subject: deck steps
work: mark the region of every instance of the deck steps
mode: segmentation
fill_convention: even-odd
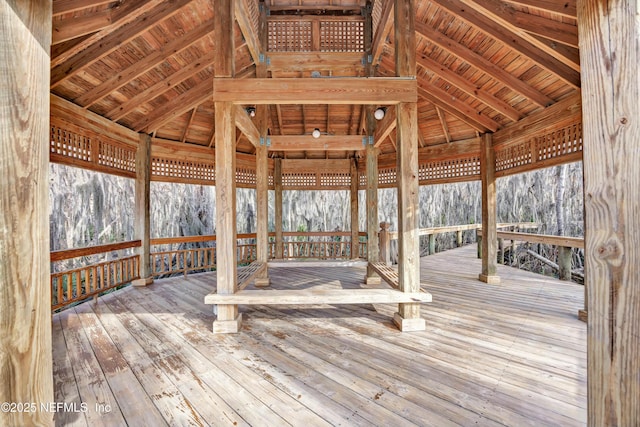
[[[433,301],[430,293],[424,292],[406,293],[393,289],[333,289],[275,290],[270,289],[260,290],[244,290],[231,294],[223,294],[211,293],[205,296],[205,304],[227,304],[234,305],[238,304],[253,305],[276,305],[280,304],[295,305],[338,304],[372,304],[395,303],[424,303]]]

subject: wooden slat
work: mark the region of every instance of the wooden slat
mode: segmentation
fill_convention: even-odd
[[[267,264],[264,262],[255,261],[247,266],[237,269],[237,276],[238,290],[242,290],[256,277],[261,274],[265,272],[267,268]]]
[[[258,304],[262,305],[285,304],[301,305],[328,304],[409,303],[418,303],[431,302],[431,294],[424,292],[418,293],[402,292],[392,289],[362,289],[328,290],[305,289],[307,290],[245,290],[232,294],[210,294],[205,297],[205,304]]]
[[[354,75],[360,70],[364,68],[362,63],[364,54],[356,52],[269,52],[267,58],[267,69],[272,72],[297,71],[309,71],[307,72],[329,69],[333,71],[344,69],[351,70]]]
[[[103,6],[101,5],[112,3],[112,0],[54,0],[52,3],[53,13],[53,17],[67,13],[73,12],[92,7]]]
[[[364,149],[363,141],[363,137],[359,135],[322,135],[317,139],[310,135],[274,135],[269,137],[270,144],[267,148],[271,151],[334,151],[338,150],[359,151]]]
[[[415,79],[397,78],[331,78],[327,79],[301,78],[279,78],[275,79],[215,79],[213,86],[213,96],[215,101],[226,101],[238,104],[372,104],[394,104],[400,102],[416,102],[416,83]]]
[[[54,22],[52,38],[52,44],[56,44],[89,34],[94,33],[107,27],[112,24],[113,15],[111,10],[106,10],[101,12],[77,17],[72,17],[62,20],[59,19]]]
[[[505,0],[506,2],[535,9],[541,11],[549,12],[570,18],[575,18],[577,14],[576,0],[571,0],[560,2],[553,0]]]

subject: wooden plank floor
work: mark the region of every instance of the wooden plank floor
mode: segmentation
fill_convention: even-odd
[[[278,306],[240,306],[244,321],[241,334],[213,336],[211,307],[202,302],[215,285],[215,274],[208,273],[158,281],[147,288],[126,288],[53,316],[55,401],[87,404],[86,412],[61,412],[56,415],[56,425],[129,426],[192,425],[314,426],[318,425],[433,426],[580,426],[586,424],[586,325],[575,318],[583,303],[583,287],[499,265],[501,285],[488,285],[476,280],[480,265],[471,246],[422,258],[421,275],[425,290],[433,294],[433,302],[421,305],[427,328],[424,332],[400,333],[391,323],[394,305]],[[312,267],[281,267],[269,269],[273,288],[360,287],[365,270],[361,267],[316,268]]]

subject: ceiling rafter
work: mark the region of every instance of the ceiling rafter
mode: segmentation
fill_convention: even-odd
[[[74,48],[83,47],[79,52],[51,69],[51,87],[54,88],[62,82],[77,74],[90,65],[98,61],[134,38],[147,31],[152,27],[157,25],[162,21],[170,17],[193,0],[176,0],[172,2],[161,2],[151,9],[147,10],[134,21],[122,20],[123,24],[116,28],[108,27],[98,33],[109,32],[103,37],[99,37],[99,42],[94,42],[92,37]]]
[[[86,35],[94,33],[114,24],[113,19],[113,11],[108,9],[97,13],[81,16],[75,16],[62,20],[54,20],[52,27],[52,45],[54,45]]]
[[[565,0],[561,1],[555,0],[505,0],[506,2],[536,9],[542,11],[554,13],[565,17],[576,18],[577,12],[576,0]]]
[[[105,5],[113,2],[113,0],[54,0],[52,3],[52,13],[53,17],[55,17],[67,13],[79,11],[91,7],[95,7]]]
[[[513,22],[515,26],[529,33],[544,37],[569,46],[574,48],[578,48],[578,30],[576,25],[572,25],[546,18],[541,16],[529,14],[520,11],[512,10],[512,8],[504,8],[501,13],[506,17],[510,17],[510,22]]]
[[[160,81],[136,95],[134,97],[108,112],[106,117],[116,121],[125,116],[139,106],[151,100],[165,92],[172,89],[179,84],[207,68],[212,66],[215,55],[214,51],[209,51],[202,57],[177,71],[166,78]]]
[[[384,117],[376,124],[376,128],[374,134],[374,141],[375,147],[379,147],[395,128],[397,123],[396,117],[396,113],[395,108],[389,108],[386,112]]]
[[[211,88],[214,84],[212,75],[187,91],[176,97],[171,101],[164,104],[154,110],[153,113],[147,115],[137,122],[133,124],[132,128],[138,132],[143,131],[147,133],[160,128],[168,121],[183,114],[207,100],[211,100]]]
[[[463,45],[451,39],[442,33],[421,22],[416,22],[415,25],[417,35],[421,36],[472,66],[488,74],[494,79],[538,105],[538,106],[545,107],[552,104],[553,100],[517,77],[509,73],[497,65]]]
[[[374,34],[372,46],[372,65],[374,66],[380,62],[388,36],[393,28],[394,18],[393,20],[394,1],[388,0],[383,3],[381,15],[378,25],[378,28],[374,29]]]
[[[181,37],[172,40],[149,55],[141,59],[113,76],[76,99],[74,102],[86,108],[99,101],[113,92],[128,84],[134,79],[142,75],[164,62],[169,58],[185,50],[205,37],[209,36],[213,30],[213,19],[203,23],[186,34]]]
[[[460,101],[454,102],[446,99],[447,94],[440,93],[432,87],[427,90],[423,88],[419,87],[418,92],[418,96],[426,100],[464,122],[479,132],[485,132],[490,129],[484,124],[475,119],[474,112],[470,111],[470,107]],[[497,128],[497,124],[491,126]]]
[[[437,114],[446,139],[447,143],[451,143],[451,137],[446,120],[444,113],[441,108],[437,107],[439,106],[434,105]]]
[[[510,17],[504,11],[504,3],[498,0],[430,0],[434,3],[453,13],[461,19],[493,38],[500,41],[529,59],[541,67],[575,88],[580,88],[580,74],[575,65],[558,56],[556,52],[548,52],[549,47],[517,27],[509,21]]]
[[[235,125],[245,136],[254,146],[260,145],[260,132],[247,113],[247,111],[244,106],[237,105],[235,109]]]
[[[185,127],[181,140],[183,144],[186,140],[188,133],[197,111],[197,107],[193,108],[186,126]]]
[[[472,97],[477,99],[492,109],[504,115],[513,121],[517,121],[522,118],[522,114],[510,105],[471,83],[445,66],[426,56],[417,55],[417,64],[422,67],[432,72],[467,94]]]
[[[234,6],[235,17],[254,62],[257,65],[260,61],[260,45],[257,33],[257,29],[253,27],[252,22],[249,16],[248,7],[245,0],[236,0]]]

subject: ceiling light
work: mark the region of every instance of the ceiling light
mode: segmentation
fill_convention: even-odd
[[[382,120],[384,117],[386,112],[386,108],[384,107],[380,107],[376,109],[374,113],[374,116],[376,120]]]
[[[317,128],[315,128],[312,133],[312,137],[316,139],[318,139],[320,137],[321,133],[319,129]]]
[[[246,110],[248,115],[253,118],[254,117],[256,116],[256,108],[252,106],[251,107],[247,107]]]

